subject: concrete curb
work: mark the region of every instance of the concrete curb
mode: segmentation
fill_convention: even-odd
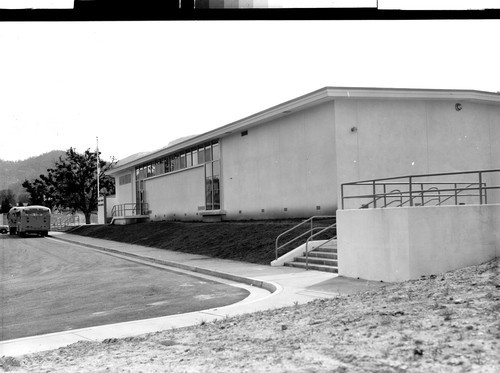
[[[176,262],[168,261],[130,253],[114,249],[101,247],[101,246],[85,243],[55,236],[50,236],[50,238],[95,249],[106,252],[108,252],[139,259],[154,263],[181,269],[201,274],[208,275],[246,284],[264,289],[268,291],[272,294],[278,290],[278,286],[273,283],[223,272],[208,269],[184,264]]]

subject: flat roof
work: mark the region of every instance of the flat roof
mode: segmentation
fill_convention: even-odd
[[[325,87],[282,103],[205,133],[195,136],[166,147],[145,153],[139,153],[119,161],[107,174],[113,175],[160,157],[174,153],[185,148],[226,136],[292,113],[298,112],[307,108],[338,99],[406,99],[423,100],[427,99],[452,100],[465,100],[500,105],[500,93],[474,90],[430,89],[384,88],[352,87]]]

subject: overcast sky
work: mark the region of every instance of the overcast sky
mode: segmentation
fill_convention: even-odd
[[[138,152],[155,150],[180,137],[203,133],[325,86],[470,89],[500,92],[500,49],[498,45],[500,20],[453,21],[332,21],[162,22],[0,23],[0,160],[20,160],[53,150],[65,150],[72,146],[82,152],[88,148],[95,149],[97,135],[103,159],[120,159]]]

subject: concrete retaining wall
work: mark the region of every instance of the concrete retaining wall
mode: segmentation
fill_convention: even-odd
[[[394,208],[351,210],[338,210],[337,215],[338,233],[339,275],[370,280],[395,282],[419,278],[423,275],[436,274],[484,262],[500,255],[500,204],[486,205]]]

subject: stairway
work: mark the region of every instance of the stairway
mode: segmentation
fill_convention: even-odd
[[[336,239],[329,242],[320,248],[309,251],[308,260],[308,264],[307,268],[310,270],[315,270],[327,272],[338,273],[337,241]],[[303,256],[295,257],[292,262],[285,262],[284,265],[287,266],[301,268],[306,269],[306,256],[304,252]]]

